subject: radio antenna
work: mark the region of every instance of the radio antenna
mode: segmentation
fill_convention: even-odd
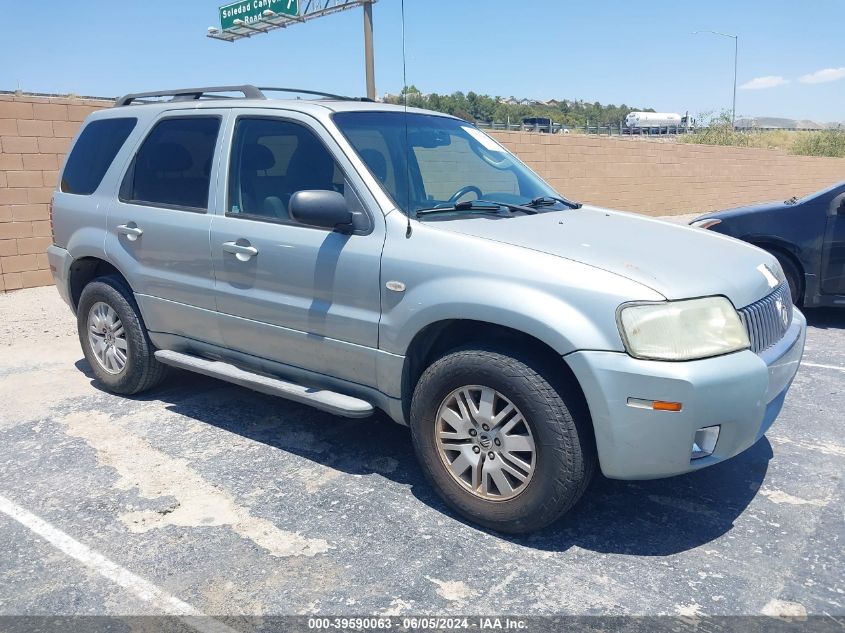
[[[408,122],[408,90],[406,64],[405,27],[405,0],[401,0],[402,43],[403,94],[405,133],[406,163],[406,213],[407,219],[406,238],[410,238],[412,234],[411,213],[411,195],[410,188],[411,184],[410,171],[410,154]]]

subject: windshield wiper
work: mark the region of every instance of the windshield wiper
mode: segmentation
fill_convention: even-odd
[[[477,205],[475,201],[460,202],[450,206],[445,206],[417,209],[414,213],[417,217],[426,215],[430,215],[442,213],[448,213],[458,211],[468,211],[476,213],[484,213],[500,215],[500,205],[494,205],[490,204],[484,205]]]
[[[506,208],[510,211],[518,211],[532,215],[538,213],[537,210],[529,206],[504,202],[491,200],[480,199],[471,202],[473,202],[491,205],[495,205]]]
[[[578,209],[582,207],[582,203],[569,200],[565,198],[554,196],[540,196],[531,200],[526,206],[531,207],[551,206],[557,203],[560,203],[572,209]]]
[[[537,210],[526,206],[496,201],[482,200],[472,200],[457,203],[451,206],[436,207],[420,209],[415,211],[416,217],[427,215],[460,211],[468,211],[476,213],[486,213],[501,216],[500,210],[504,208],[510,211],[520,211],[527,214],[537,214]]]

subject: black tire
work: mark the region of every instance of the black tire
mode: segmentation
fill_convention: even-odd
[[[779,262],[789,285],[793,304],[800,307],[803,302],[804,285],[803,280],[803,275],[790,257],[776,251],[771,253]]]
[[[125,395],[133,395],[149,389],[162,381],[167,372],[167,367],[156,360],[154,356],[155,349],[148,336],[132,292],[121,278],[116,276],[107,276],[98,278],[86,285],[82,292],[77,309],[78,332],[83,352],[98,381],[110,392]],[[98,302],[105,303],[116,312],[124,328],[127,346],[125,367],[118,373],[110,373],[103,368],[92,349],[88,334],[88,318],[91,308]]]
[[[547,366],[536,357],[507,350],[475,347],[455,350],[442,357],[426,369],[417,384],[412,398],[410,424],[415,451],[428,479],[451,508],[464,517],[487,528],[506,533],[522,533],[534,531],[551,524],[575,504],[588,486],[595,469],[595,447],[589,416],[581,396],[568,385],[553,377],[561,375],[560,369]],[[499,392],[518,408],[529,426],[536,444],[535,469],[532,477],[521,492],[507,500],[488,500],[476,495],[455,480],[442,460],[435,439],[437,413],[445,398],[455,390],[466,385],[488,386]]]

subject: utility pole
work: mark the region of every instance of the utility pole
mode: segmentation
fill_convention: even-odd
[[[374,101],[376,97],[374,61],[373,38],[373,23],[372,2],[368,1],[363,4],[364,20],[364,38],[365,56],[366,84],[367,98]]]
[[[736,101],[737,79],[738,57],[738,35],[729,34],[721,32],[706,30],[708,31],[696,31],[691,34],[702,34],[702,33],[715,35],[734,39],[735,43],[734,75],[732,112],[732,127],[735,127],[736,113]]]

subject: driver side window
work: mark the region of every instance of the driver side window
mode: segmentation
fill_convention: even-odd
[[[453,134],[450,145],[431,149],[422,147],[413,147],[425,191],[429,200],[445,201],[449,199],[455,192],[468,185],[475,186],[486,195],[492,192],[519,194],[519,186],[515,174],[510,171],[499,170],[483,162],[475,155],[466,139]]]
[[[304,126],[293,122],[259,117],[242,117],[236,122],[230,163],[227,208],[228,216],[247,216],[285,222],[291,221],[288,206],[291,196],[299,190],[330,190],[344,193],[344,176],[329,151],[313,132]]]

